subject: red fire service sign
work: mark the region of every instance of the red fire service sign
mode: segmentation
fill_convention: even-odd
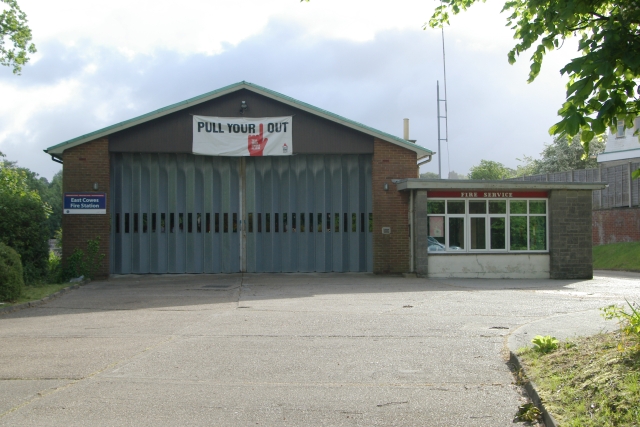
[[[547,191],[520,191],[498,190],[450,190],[446,191],[428,191],[428,198],[460,198],[497,199],[524,198],[547,198]]]

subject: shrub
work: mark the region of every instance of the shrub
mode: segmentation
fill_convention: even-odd
[[[47,282],[51,284],[58,283],[63,283],[62,270],[62,266],[61,259],[53,251],[49,253],[48,270]]]
[[[0,301],[15,301],[21,294],[24,286],[23,275],[23,271],[20,257],[16,251],[0,242]]]
[[[26,284],[34,284],[45,278],[47,272],[49,251],[48,244],[49,231],[47,221],[47,213],[37,193],[18,194],[16,193],[0,192],[0,241],[8,246],[12,247],[20,256],[23,267],[23,279]]]
[[[99,267],[102,260],[105,256],[105,254],[99,254],[100,246],[100,238],[98,235],[95,239],[87,241],[87,249],[86,253],[80,249],[75,249],[71,256],[66,259],[65,266],[62,270],[62,276],[63,281],[82,276],[86,278],[93,279],[97,270]]]

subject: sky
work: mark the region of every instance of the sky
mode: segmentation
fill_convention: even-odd
[[[440,81],[441,99],[444,95],[442,36],[440,29],[422,29],[439,2],[428,0],[398,0],[378,3],[364,0],[245,0],[238,2],[215,0],[113,0],[97,3],[84,0],[18,0],[19,5],[27,15],[38,51],[17,77],[9,67],[0,67],[0,150],[9,158],[49,179],[62,168],[42,150],[59,143],[145,113],[243,80],[265,87],[380,130],[402,137],[403,118],[410,118],[410,139],[437,153],[432,162],[422,166],[421,172],[438,172],[439,153],[444,177],[451,171],[466,173],[482,159],[497,161],[515,169],[523,155],[538,156],[544,144],[552,142],[547,130],[559,120],[556,113],[564,101],[566,80],[558,70],[578,53],[572,40],[546,57],[539,78],[527,85],[530,51],[521,56],[514,66],[507,63],[507,52],[516,44],[499,2],[476,4],[470,10],[452,18],[445,30],[448,138],[438,150],[436,83]]]

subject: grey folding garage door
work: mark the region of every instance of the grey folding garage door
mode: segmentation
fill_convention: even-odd
[[[114,153],[111,157],[111,268],[113,274],[146,273],[227,273],[243,271],[252,272],[287,272],[372,271],[371,155],[300,155],[284,157],[242,158],[198,156],[186,154],[142,154]]]

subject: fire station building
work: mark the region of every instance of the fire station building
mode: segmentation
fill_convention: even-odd
[[[63,259],[98,237],[104,257],[98,273],[102,276],[135,274],[267,272],[336,272],[413,273],[428,277],[494,277],[591,278],[591,190],[603,188],[603,184],[418,179],[418,164],[430,161],[434,153],[404,138],[393,136],[249,82],[240,82],[59,144],[44,150],[63,165],[64,216]]]

